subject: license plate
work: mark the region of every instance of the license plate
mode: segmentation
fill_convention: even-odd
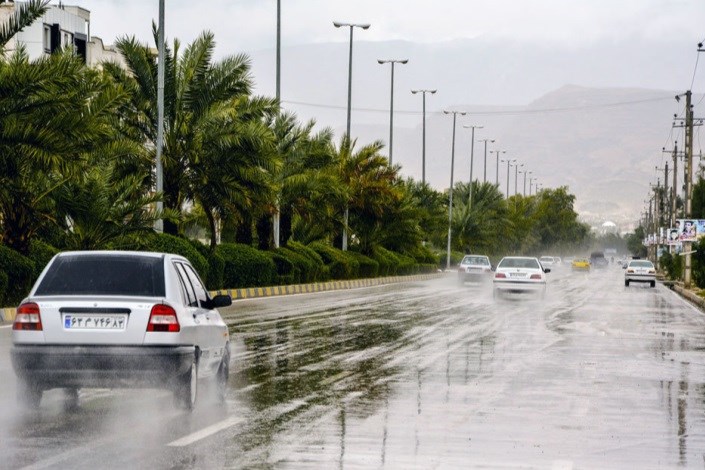
[[[521,278],[527,276],[523,273],[510,273],[510,277],[512,277]]]
[[[127,315],[121,314],[63,314],[63,322],[64,328],[68,330],[125,330],[127,321]]]

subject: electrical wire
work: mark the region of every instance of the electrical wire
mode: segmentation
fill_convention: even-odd
[[[696,59],[693,74],[691,84],[689,90],[692,90],[696,76],[697,68],[698,68],[699,56],[700,52],[698,51],[696,51]]]
[[[673,97],[669,95],[668,97],[661,97],[638,100],[569,107],[544,108],[534,109],[525,109],[498,111],[485,111],[467,112],[467,115],[476,116],[506,116],[525,115],[566,112],[597,109],[614,108],[669,100]],[[291,105],[305,106],[319,108],[346,110],[346,106],[333,105],[296,101],[286,100],[282,102]],[[382,113],[388,114],[390,109],[368,108],[352,108],[357,112]],[[421,115],[422,111],[398,110],[394,114],[411,115]],[[441,110],[433,112],[427,112],[427,114],[439,115],[443,114]]]

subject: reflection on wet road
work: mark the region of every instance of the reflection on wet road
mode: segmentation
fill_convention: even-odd
[[[471,467],[574,468],[638,468],[703,467],[705,456],[705,316],[663,287],[623,286],[621,269],[612,267],[585,275],[558,270],[552,274],[547,300],[507,300],[495,303],[488,287],[457,286],[453,278],[358,290],[236,302],[225,314],[233,338],[230,390],[226,406],[218,405],[205,394],[193,416],[173,410],[169,393],[150,391],[83,391],[79,410],[63,410],[60,391],[49,392],[37,413],[20,413],[14,409],[14,380],[7,355],[9,330],[0,330],[0,371],[7,385],[0,395],[5,404],[0,412],[0,466],[42,468],[148,467],[153,468],[464,468]]]

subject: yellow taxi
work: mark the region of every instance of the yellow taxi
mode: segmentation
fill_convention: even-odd
[[[590,271],[590,261],[586,258],[581,258],[579,257],[572,260],[571,267],[572,271]]]

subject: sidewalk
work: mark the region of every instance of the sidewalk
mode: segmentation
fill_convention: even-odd
[[[229,294],[233,300],[299,294],[351,289],[397,283],[419,281],[443,277],[447,273],[439,272],[436,273],[361,279],[323,282],[306,284],[230,289],[226,289],[208,292],[212,296],[220,294]],[[14,321],[17,309],[13,308],[1,308],[0,313],[0,325]]]

